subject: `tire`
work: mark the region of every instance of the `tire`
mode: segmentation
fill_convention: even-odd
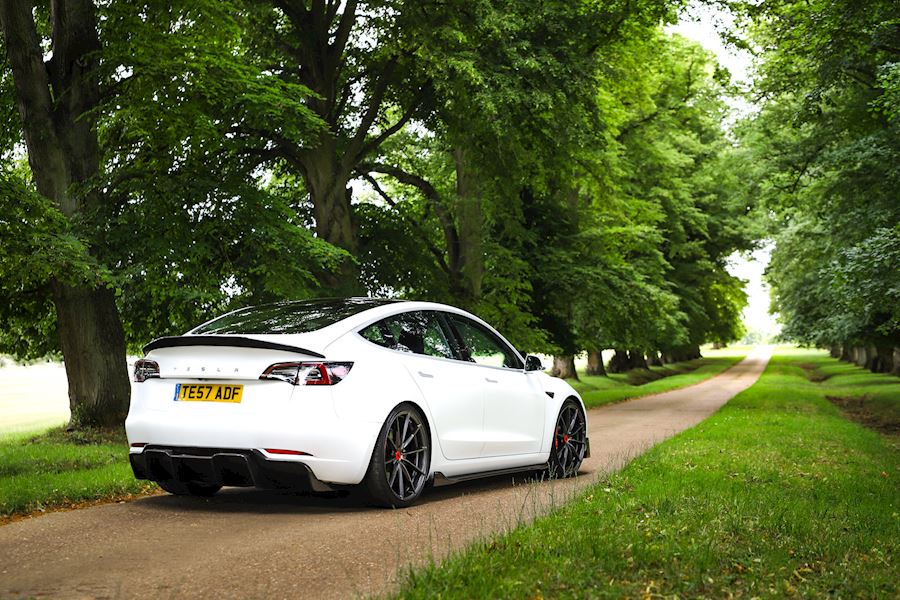
[[[189,495],[204,497],[211,497],[221,489],[222,485],[211,485],[194,482],[180,482],[176,480],[168,480],[166,481],[158,481],[157,483],[162,489],[171,494],[184,496]]]
[[[387,418],[378,436],[366,476],[364,482],[364,486],[371,501],[378,506],[400,508],[409,506],[417,501],[426,485],[430,467],[431,452],[430,439],[430,430],[423,414],[415,405],[405,403],[396,407]]]
[[[549,474],[551,478],[566,478],[576,475],[583,461],[587,449],[586,436],[586,420],[585,415],[580,405],[577,401],[570,399],[565,401],[560,410],[555,426],[549,461]]]

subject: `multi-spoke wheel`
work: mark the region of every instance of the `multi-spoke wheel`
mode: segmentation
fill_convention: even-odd
[[[365,484],[373,500],[380,505],[398,507],[409,506],[417,500],[425,486],[430,466],[430,433],[424,417],[419,409],[410,404],[402,404],[393,410],[387,419],[379,435],[366,478]]]
[[[567,400],[561,408],[555,427],[553,443],[550,454],[549,467],[551,477],[560,478],[570,477],[576,474],[585,456],[587,445],[586,419],[579,403],[573,400]]]

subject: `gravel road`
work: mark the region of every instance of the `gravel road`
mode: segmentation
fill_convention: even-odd
[[[49,514],[0,526],[0,597],[102,598],[341,598],[372,595],[391,590],[405,567],[443,556],[485,535],[507,529],[565,502],[571,495],[662,440],[698,423],[756,380],[769,360],[769,349],[761,348],[742,362],[717,377],[692,387],[591,410],[588,419],[593,457],[585,461],[580,477],[563,481],[537,482],[501,477],[428,490],[419,505],[405,510],[371,509],[350,499],[321,499],[236,488],[227,489],[209,500],[158,495],[129,502]]]

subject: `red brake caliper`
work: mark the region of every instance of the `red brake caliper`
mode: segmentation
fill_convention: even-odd
[[[401,459],[401,453],[398,449],[395,454],[395,460],[399,462]]]

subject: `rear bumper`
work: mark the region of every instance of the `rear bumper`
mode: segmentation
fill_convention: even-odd
[[[336,488],[320,481],[305,463],[269,460],[258,450],[154,446],[145,447],[142,452],[129,454],[131,466],[136,478],[155,481],[173,480],[183,482],[197,482],[212,485],[235,486],[253,486],[262,488],[320,492],[332,491]]]

